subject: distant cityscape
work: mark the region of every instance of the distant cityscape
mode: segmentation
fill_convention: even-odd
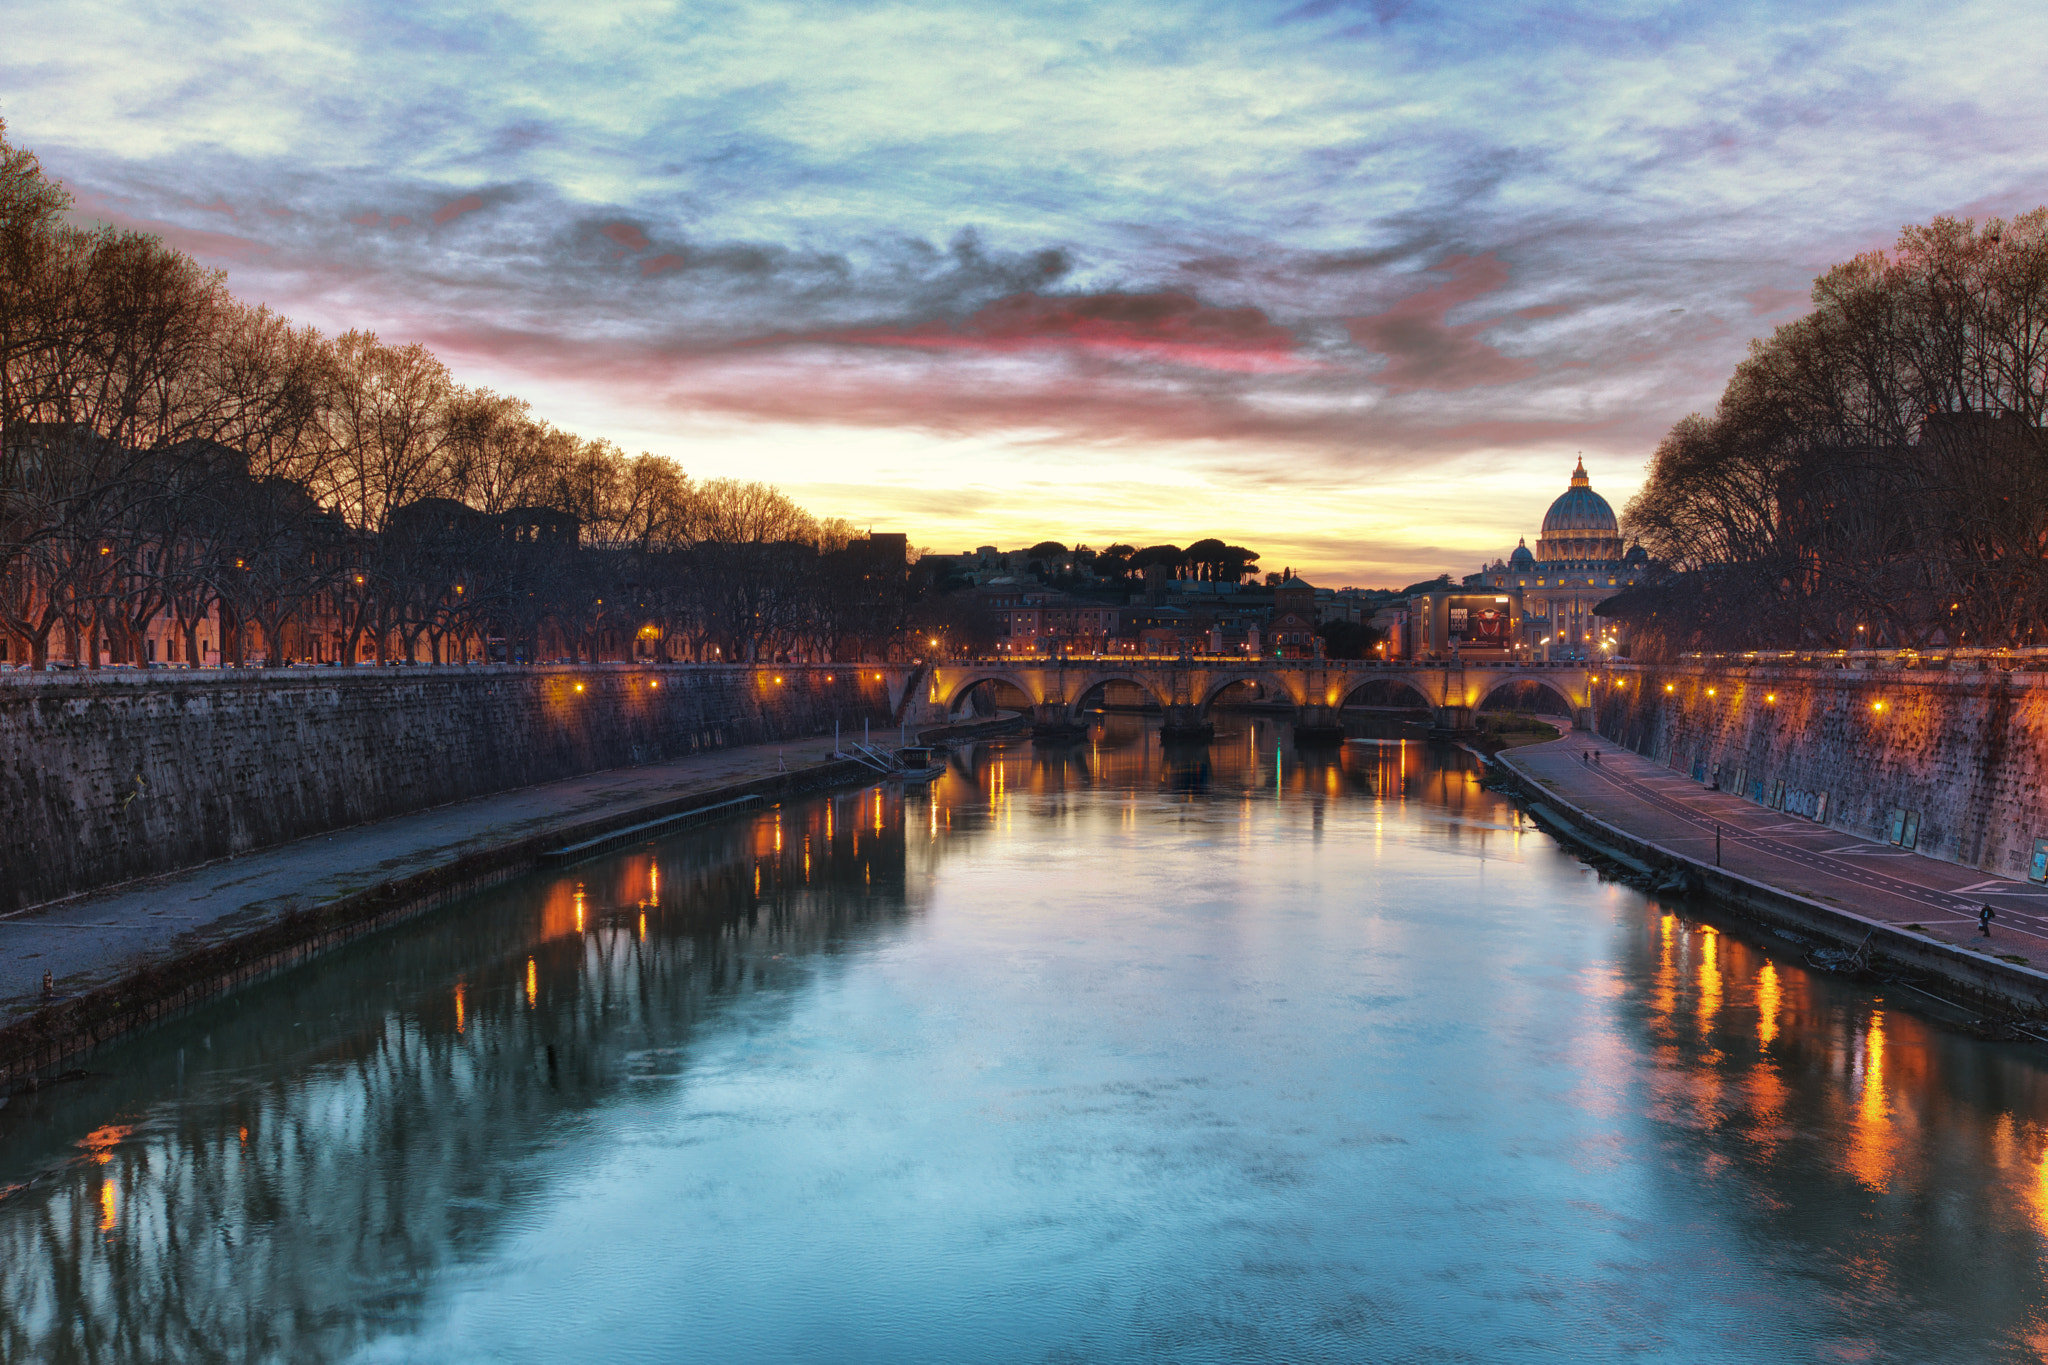
[[[1583,659],[1627,651],[1620,624],[1599,615],[1599,604],[1647,580],[1654,566],[1641,547],[1624,548],[1613,508],[1592,489],[1582,461],[1544,518],[1535,551],[1524,544],[1454,583],[1449,573],[1394,589],[1316,585],[1289,567],[1259,573],[1257,552],[1211,540],[1182,547],[1112,545],[1101,550],[1049,541],[1007,552],[991,544],[953,555],[927,553],[919,561],[920,578],[934,591],[923,612],[929,646],[958,653],[1191,655],[1196,654],[1349,660],[1424,657]]]

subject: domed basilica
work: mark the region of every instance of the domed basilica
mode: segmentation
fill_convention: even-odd
[[[1553,502],[1545,516],[1533,555],[1523,539],[1509,556],[1462,580],[1467,589],[1513,590],[1520,599],[1522,643],[1534,657],[1557,660],[1601,657],[1602,643],[1612,637],[1592,611],[1598,603],[1642,579],[1649,568],[1648,557],[1639,545],[1624,551],[1616,516],[1608,502],[1592,489],[1581,458],[1571,476],[1569,488]]]

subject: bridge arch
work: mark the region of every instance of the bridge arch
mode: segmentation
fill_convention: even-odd
[[[984,685],[1009,689],[1023,696],[1026,706],[1036,706],[1043,698],[1034,692],[1029,678],[1007,669],[990,668],[972,670],[955,679],[944,679],[935,699],[948,715],[957,714],[961,706],[975,689]]]
[[[1068,702],[1069,716],[1078,718],[1087,699],[1101,689],[1113,683],[1125,683],[1135,687],[1149,700],[1163,708],[1171,704],[1171,694],[1162,694],[1156,680],[1131,672],[1120,670],[1106,670],[1087,674],[1077,686]]]
[[[1484,709],[1489,700],[1510,688],[1522,691],[1533,688],[1548,694],[1562,705],[1562,714],[1568,717],[1576,716],[1586,702],[1572,694],[1568,679],[1537,673],[1518,673],[1490,681],[1476,692],[1472,707],[1475,711]]]
[[[1257,684],[1263,700],[1285,700],[1298,709],[1307,704],[1305,688],[1299,685],[1290,687],[1286,676],[1267,669],[1226,669],[1214,673],[1204,680],[1205,687],[1197,702],[1199,714],[1206,716],[1210,707],[1226,691],[1241,684]]]
[[[1338,706],[1370,706],[1409,707],[1413,709],[1434,709],[1437,703],[1419,680],[1398,674],[1348,680],[1347,689],[1339,699]]]

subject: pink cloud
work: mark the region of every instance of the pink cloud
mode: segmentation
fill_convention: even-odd
[[[1363,418],[1348,402],[1308,403],[1278,411],[1241,401],[1238,374],[1214,385],[1133,383],[1120,367],[1066,365],[1060,352],[880,345],[826,354],[804,344],[713,349],[685,341],[648,347],[612,342],[573,343],[543,332],[446,326],[442,319],[424,319],[403,333],[432,347],[453,364],[477,362],[590,385],[644,408],[783,423],[923,430],[1044,433],[1050,426],[1094,440],[1190,442],[1220,451],[1236,445],[1256,452],[1239,471],[1262,482],[1320,486],[1334,476],[1351,479],[1361,441],[1388,467],[1523,439],[1553,442],[1592,428],[1578,423],[1445,422],[1442,413],[1389,411]],[[1271,452],[1284,448],[1342,455],[1276,463]]]
[[[380,226],[383,221],[382,215],[375,211],[370,211],[347,220],[352,224],[365,227],[373,227]]]
[[[470,194],[449,202],[438,209],[431,216],[434,225],[441,226],[463,215],[477,210],[483,207],[484,202],[478,195]]]
[[[682,268],[688,263],[685,257],[675,253],[664,253],[641,262],[639,269],[644,277]]]
[[[1508,267],[1491,253],[1481,256],[1450,256],[1431,269],[1431,273],[1448,273],[1448,281],[1404,299],[1382,314],[1352,320],[1348,326],[1352,340],[1388,357],[1388,363],[1374,379],[1391,392],[1451,391],[1504,384],[1532,377],[1538,370],[1533,361],[1508,356],[1477,338],[1499,320],[1489,319],[1452,326],[1446,319],[1451,309],[1498,290],[1509,279]]]
[[[982,353],[1077,351],[1114,359],[1155,360],[1212,370],[1242,373],[1266,373],[1310,368],[1311,363],[1297,354],[1294,334],[1255,308],[1216,309],[1182,292],[1049,296],[1028,292],[993,301],[960,323],[935,321],[907,328],[878,328],[775,339]]]
[[[638,227],[623,222],[604,225],[600,230],[602,234],[629,252],[637,252],[645,250],[650,244],[649,239]]]
[[[1759,317],[1780,312],[1809,303],[1811,296],[1809,290],[1762,287],[1750,291],[1743,296],[1750,306],[1751,316]]]
[[[389,225],[394,227],[411,226],[412,220],[409,216],[399,215],[395,215],[389,219]]]

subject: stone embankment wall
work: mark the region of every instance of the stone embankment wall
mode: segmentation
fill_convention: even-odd
[[[1782,782],[1785,810],[1810,817],[1823,807],[1826,824],[1883,842],[1890,832],[1892,811],[1911,812],[1916,819],[1917,851],[2002,876],[2025,875],[2036,839],[2048,834],[2048,673],[1704,666],[1619,668],[1596,684],[1595,721],[1600,734],[1683,773],[1718,774],[1724,788],[1770,801]]]
[[[49,675],[0,680],[0,912],[337,828],[576,774],[674,758],[724,747],[829,733],[836,719],[856,731],[863,718],[886,724],[901,669],[838,667],[601,666],[550,668],[449,668]]]

